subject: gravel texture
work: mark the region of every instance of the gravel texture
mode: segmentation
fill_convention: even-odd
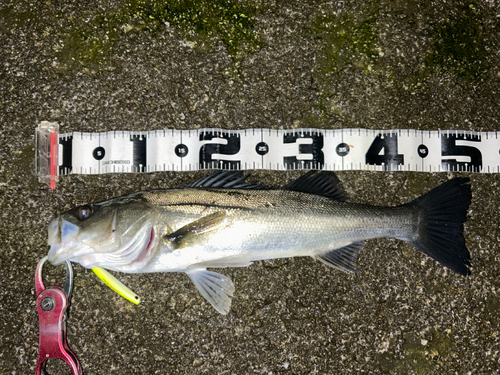
[[[235,129],[258,127],[385,128],[500,130],[500,5],[497,0],[467,1],[260,1],[254,2],[182,0],[167,8],[163,1],[0,1],[0,204],[1,210],[0,233],[0,374],[33,374],[38,354],[38,325],[33,278],[37,261],[47,253],[47,224],[53,216],[71,207],[145,189],[181,187],[203,173],[166,173],[63,177],[55,192],[38,182],[33,170],[35,126],[42,120],[59,122],[62,131],[84,131],[220,128]],[[473,198],[464,234],[473,259],[472,276],[466,278],[453,274],[404,243],[390,239],[368,241],[360,259],[361,274],[347,275],[305,258],[257,262],[249,268],[221,270],[235,281],[236,291],[231,312],[222,317],[204,301],[184,274],[118,275],[144,302],[135,307],[109,290],[92,273],[75,264],[75,286],[68,326],[68,342],[80,359],[86,374],[362,374],[499,374],[500,348],[499,175],[353,172],[338,173],[354,202],[389,205],[406,202],[453,176],[470,176]],[[301,172],[253,172],[254,179],[273,185],[285,184]],[[61,285],[64,274],[62,267],[47,267],[46,285]],[[51,374],[68,374],[64,363],[50,362]]]

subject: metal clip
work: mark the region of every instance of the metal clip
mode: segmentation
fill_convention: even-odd
[[[53,358],[59,358],[68,364],[71,369],[73,375],[82,375],[83,373],[79,360],[69,347],[67,343],[66,330],[67,309],[69,308],[73,285],[73,271],[70,261],[65,261],[66,271],[66,277],[63,287],[55,286],[45,288],[42,279],[42,269],[43,265],[47,259],[47,255],[38,263],[35,275],[35,283],[37,298],[36,302],[39,318],[39,356],[36,369],[36,375],[50,375],[45,369],[48,359]]]

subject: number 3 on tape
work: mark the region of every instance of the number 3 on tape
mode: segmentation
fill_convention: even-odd
[[[245,170],[250,169],[291,170],[299,169],[401,171],[439,172],[454,171],[500,173],[500,147],[499,132],[438,131],[352,129],[304,129],[282,130],[260,129],[233,130],[211,129],[183,130],[157,130],[141,132],[127,131],[115,131],[99,133],[76,132],[59,134],[57,123],[42,122],[36,129],[36,171],[40,180],[55,188],[58,176],[72,174],[135,173],[163,171],[189,171],[211,169]]]

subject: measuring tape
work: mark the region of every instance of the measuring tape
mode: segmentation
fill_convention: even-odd
[[[243,170],[252,169],[287,170],[317,169],[334,171],[351,170],[440,172],[453,171],[500,173],[500,147],[499,132],[473,132],[458,130],[431,131],[409,130],[337,129],[296,129],[282,130],[260,129],[229,130],[215,129],[132,131],[114,131],[98,133],[75,132],[59,134],[57,123],[43,122],[36,128],[36,171],[39,179],[55,189],[58,176],[72,174],[141,173],[164,171],[191,171],[209,169]]]

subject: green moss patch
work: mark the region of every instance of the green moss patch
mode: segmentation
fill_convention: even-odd
[[[323,15],[316,20],[313,26],[313,31],[317,39],[322,40],[322,55],[320,59],[321,69],[323,74],[330,75],[350,66],[361,69],[366,72],[372,71],[374,65],[377,61],[380,50],[376,27],[376,17],[371,17],[358,21],[354,15],[345,14],[341,16],[331,15]]]
[[[78,19],[70,20],[66,34],[62,39],[62,44],[58,50],[61,62],[65,65],[71,65],[76,64],[85,66],[104,63],[112,54],[117,39],[127,32],[144,32],[155,33],[160,32],[165,25],[176,26],[189,41],[205,43],[210,46],[216,40],[222,40],[233,60],[238,60],[250,53],[257,51],[261,45],[260,40],[254,30],[256,7],[251,3],[228,0],[211,1],[207,0],[137,0],[128,2],[125,6],[118,8],[113,12],[107,11],[97,12],[84,19]]]

